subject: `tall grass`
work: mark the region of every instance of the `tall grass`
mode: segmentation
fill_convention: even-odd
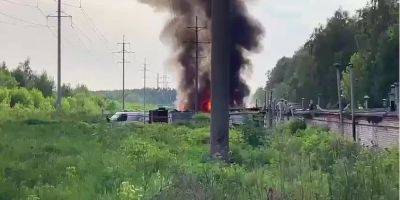
[[[209,125],[148,125],[134,124],[111,128],[108,124],[66,120],[32,123],[27,121],[0,123],[0,199],[398,199],[398,166],[398,150],[365,149],[324,130],[316,128],[305,128],[300,124],[284,125],[273,131],[263,132],[255,128],[262,137],[257,137],[257,145],[250,140],[247,132],[240,128],[231,131],[230,137],[231,151],[231,163],[222,163],[209,158]]]

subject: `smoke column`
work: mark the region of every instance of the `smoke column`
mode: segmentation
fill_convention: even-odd
[[[194,108],[195,86],[195,62],[194,60],[195,44],[194,45],[195,35],[193,31],[187,29],[188,26],[193,26],[195,17],[198,16],[199,20],[201,26],[211,27],[211,4],[210,0],[137,0],[140,2],[151,6],[157,11],[164,11],[171,12],[171,18],[164,28],[161,37],[164,41],[172,45],[174,51],[170,61],[179,74],[178,91],[179,110],[191,110]],[[230,52],[231,52],[230,87],[230,107],[236,107],[243,106],[243,99],[250,94],[249,88],[241,74],[246,71],[251,70],[251,62],[247,57],[248,52],[256,52],[261,48],[260,41],[263,36],[264,32],[263,28],[259,22],[252,18],[249,14],[245,4],[246,0],[232,0],[231,16],[232,20],[231,29],[232,37]],[[210,58],[211,46],[203,43],[199,48],[199,52],[202,57],[199,62],[199,107],[204,111],[210,111],[210,68]],[[211,29],[200,31],[199,41],[211,41]]]

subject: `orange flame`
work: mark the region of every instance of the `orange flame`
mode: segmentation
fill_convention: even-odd
[[[202,103],[202,104],[201,108],[203,112],[210,113],[212,108],[212,103],[210,99],[207,100]]]
[[[184,103],[180,103],[178,106],[178,110],[182,112],[187,111],[186,106]]]

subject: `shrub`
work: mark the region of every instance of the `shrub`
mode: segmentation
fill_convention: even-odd
[[[32,97],[33,104],[35,108],[41,108],[43,107],[45,103],[45,99],[43,95],[39,90],[35,89],[34,89],[30,91],[31,99]]]
[[[136,169],[140,169],[144,171],[146,175],[159,171],[163,170],[163,171],[167,170],[175,164],[176,157],[167,150],[165,149],[161,149],[154,144],[154,140],[152,143],[139,139],[136,137],[131,137],[125,141],[122,147],[124,154],[136,165]]]
[[[289,132],[289,133],[294,134],[297,132],[297,131],[306,129],[307,127],[306,123],[303,120],[299,119],[296,119],[292,120],[287,124],[287,128]]]
[[[0,103],[4,103],[9,105],[10,103],[10,90],[6,88],[0,88]]]
[[[254,147],[261,145],[265,143],[267,138],[267,133],[265,129],[256,122],[252,120],[246,120],[244,124],[238,128],[242,134],[243,139],[250,145]]]
[[[15,88],[11,90],[10,95],[10,106],[13,107],[17,104],[20,104],[28,107],[33,105],[33,101],[31,97],[30,93],[27,89],[23,88]]]
[[[18,86],[18,82],[15,79],[7,69],[4,69],[0,68],[0,87],[11,88],[13,88]]]

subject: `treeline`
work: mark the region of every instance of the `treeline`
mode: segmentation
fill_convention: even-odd
[[[387,98],[390,89],[390,85],[399,81],[399,0],[371,0],[365,7],[357,11],[356,16],[349,16],[348,12],[341,9],[337,10],[333,17],[329,18],[326,25],[316,28],[307,42],[290,58],[284,57],[279,60],[273,70],[269,72],[268,90],[273,89],[275,98],[284,98],[297,103],[302,98],[312,99],[316,100],[319,95],[321,99],[321,105],[328,107],[337,107],[337,75],[334,63],[340,64],[344,101],[350,101],[350,77],[347,65],[351,62],[354,66],[355,88],[356,103],[361,104],[365,95],[371,96],[370,103],[374,106],[382,106],[382,98]]]
[[[55,111],[55,86],[53,78],[48,76],[46,72],[39,74],[34,72],[30,65],[30,60],[28,59],[18,65],[14,70],[10,70],[4,61],[0,67],[0,120],[5,120],[10,119],[15,120],[29,118],[50,118]],[[104,110],[115,111],[120,108],[119,103],[99,96],[92,95],[88,88],[84,85],[79,85],[74,88],[67,84],[61,86],[63,97],[61,109],[62,114],[80,116],[92,116],[99,115]]]
[[[146,103],[157,105],[170,106],[174,105],[174,104],[176,100],[177,94],[176,90],[172,89],[164,89],[146,88]],[[129,102],[143,103],[144,98],[143,97],[144,93],[143,89],[131,89],[129,90],[125,90],[126,101]],[[97,95],[99,95],[112,100],[121,101],[122,97],[122,90],[114,90],[112,91],[99,91],[93,92]]]

